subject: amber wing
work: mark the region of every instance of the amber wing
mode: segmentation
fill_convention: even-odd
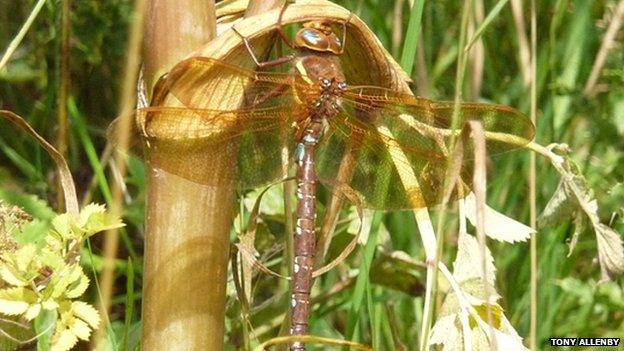
[[[293,87],[297,83],[296,76],[276,73],[259,73],[223,63],[217,60],[205,58],[192,58],[177,65],[166,78],[163,87],[177,99],[182,107],[151,107],[139,110],[137,121],[146,141],[148,160],[154,166],[196,182],[215,186],[233,185],[241,189],[253,188],[287,176],[288,151],[294,149],[294,123],[307,114],[306,108],[296,98]]]
[[[496,154],[524,146],[534,137],[534,127],[530,120],[518,111],[505,106],[474,103],[464,103],[459,106],[456,127],[452,128],[453,102],[437,102],[401,94],[381,88],[367,87],[354,87],[343,97],[341,114],[330,121],[331,128],[319,150],[317,170],[321,178],[346,183],[363,196],[365,206],[373,209],[398,210],[432,206],[441,202],[441,194],[447,171],[451,135],[458,135],[468,120],[479,120],[486,131],[486,141],[488,154]],[[471,143],[467,142],[464,146],[461,174],[465,187],[454,192],[452,198],[464,196],[471,183],[473,153]]]

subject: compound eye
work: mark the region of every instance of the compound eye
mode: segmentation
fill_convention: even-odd
[[[324,77],[321,81],[321,85],[325,88],[326,88],[330,87],[331,83],[331,81],[329,79],[325,78]]]
[[[338,88],[343,91],[347,89],[347,83],[343,81],[338,83]]]
[[[312,46],[317,46],[322,40],[323,39],[320,33],[315,29],[310,28],[303,31],[302,31],[301,35],[305,42]]]

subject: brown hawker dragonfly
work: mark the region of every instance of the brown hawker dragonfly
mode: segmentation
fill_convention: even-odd
[[[433,101],[374,86],[349,86],[341,67],[343,44],[326,21],[307,22],[297,34],[292,45],[295,54],[276,60],[280,64],[291,61],[293,68],[289,73],[252,71],[211,58],[195,57],[179,63],[158,85],[162,92],[170,93],[182,103],[183,107],[152,106],[138,111],[137,122],[149,148],[149,161],[158,167],[196,182],[217,186],[236,186],[239,190],[257,187],[288,177],[288,167],[284,167],[285,160],[294,160],[297,166],[298,186],[297,227],[294,241],[292,335],[307,334],[315,239],[315,195],[317,179],[332,185],[345,184],[362,196],[364,207],[382,210],[398,210],[428,207],[441,202],[442,188],[447,171],[450,141],[469,120],[480,120],[486,132],[488,151],[492,155],[523,146],[533,138],[534,127],[528,117],[507,106],[463,102],[459,107],[456,128],[452,128],[454,103]],[[461,176],[466,185],[471,183],[471,160],[464,160]],[[417,182],[405,186],[405,174],[412,174]],[[304,350],[302,343],[293,343],[292,350]],[[225,110],[221,108],[224,104],[238,108]],[[466,193],[456,191],[452,197],[457,198]],[[176,153],[184,153],[184,157],[171,158]],[[266,68],[272,64],[259,64]]]

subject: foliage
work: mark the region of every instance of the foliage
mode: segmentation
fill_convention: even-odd
[[[19,229],[25,225],[22,212],[16,211],[1,218],[4,249],[0,255],[0,276],[3,282],[0,292],[0,313],[6,316],[16,316],[26,321],[31,322],[45,313],[54,313],[57,317],[49,327],[54,329],[51,338],[50,350],[69,350],[77,343],[78,339],[88,340],[92,330],[96,329],[100,322],[99,313],[89,304],[75,299],[82,297],[89,285],[89,279],[80,265],[80,249],[85,241],[94,234],[101,231],[122,226],[120,221],[106,214],[104,205],[91,204],[84,207],[77,219],[67,213],[57,215],[51,222],[51,226],[43,236],[41,242],[31,242],[20,246],[13,238],[19,237],[22,233]],[[15,219],[23,219],[16,224]]]

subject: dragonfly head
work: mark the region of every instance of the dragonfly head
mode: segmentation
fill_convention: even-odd
[[[342,47],[343,43],[341,41],[336,35],[332,29],[329,21],[311,21],[304,24],[303,28],[298,31],[295,37],[295,41],[294,43],[297,48],[303,48],[318,52],[332,53],[338,55],[342,53]]]

